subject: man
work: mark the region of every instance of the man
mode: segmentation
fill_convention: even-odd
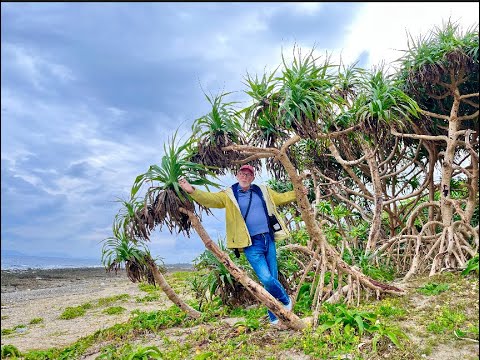
[[[279,193],[263,185],[258,186],[252,183],[255,178],[255,168],[249,165],[242,165],[236,176],[238,182],[225,190],[215,193],[207,192],[196,189],[184,178],[179,178],[179,185],[198,203],[208,208],[226,208],[226,235],[228,248],[243,251],[260,281],[268,292],[283,304],[287,310],[292,310],[292,302],[285,289],[278,280],[278,273],[275,240],[288,236],[288,230],[276,210],[276,206],[291,202],[296,199],[294,191]],[[278,319],[269,309],[268,313],[271,324],[278,325]]]

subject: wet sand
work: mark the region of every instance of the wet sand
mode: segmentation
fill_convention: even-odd
[[[1,270],[1,293],[6,293],[27,290],[32,290],[56,287],[61,287],[67,285],[84,282],[87,280],[107,281],[115,278],[126,276],[124,270],[115,275],[114,271],[108,274],[102,266],[97,268],[72,268],[50,269],[7,270]]]

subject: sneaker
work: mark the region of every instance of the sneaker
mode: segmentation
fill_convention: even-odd
[[[276,320],[270,321],[271,326],[272,325],[278,325],[279,323],[279,319],[274,319]]]
[[[293,306],[292,307],[293,303],[290,298],[289,296],[289,303],[285,305],[284,306],[286,310],[291,311]]]

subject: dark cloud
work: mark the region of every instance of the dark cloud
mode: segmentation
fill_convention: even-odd
[[[72,164],[65,170],[64,174],[73,177],[85,178],[88,177],[94,177],[98,173],[98,169],[94,169],[86,162],[81,162],[79,163]]]
[[[349,3],[325,3],[312,15],[293,11],[296,3],[139,3],[1,3],[2,166],[2,209],[2,249],[23,251],[30,254],[51,252],[88,257],[101,252],[99,241],[111,235],[111,225],[120,205],[116,200],[128,197],[135,176],[147,170],[149,165],[160,162],[164,144],[178,127],[186,135],[193,121],[210,110],[202,92],[217,94],[221,91],[237,91],[230,99],[244,99],[241,83],[246,70],[261,69],[279,55],[285,42],[298,41],[312,46],[337,47],[361,4]],[[162,255],[167,262],[189,262],[205,248],[195,233],[190,240],[163,230],[150,245],[153,253]],[[203,217],[203,223],[215,241],[224,233],[224,212],[219,210],[214,217]]]

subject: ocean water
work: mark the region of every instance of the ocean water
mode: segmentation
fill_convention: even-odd
[[[16,270],[39,269],[75,268],[90,267],[103,267],[99,259],[81,259],[71,258],[53,257],[31,256],[21,255],[23,256],[15,255],[2,255],[1,260],[1,270]]]

